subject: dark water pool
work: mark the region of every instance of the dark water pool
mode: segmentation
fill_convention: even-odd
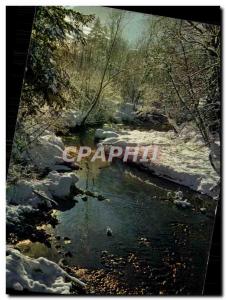
[[[56,234],[70,238],[71,243],[64,246],[72,252],[71,264],[93,269],[103,267],[101,260],[101,253],[106,250],[114,255],[125,256],[134,253],[152,267],[161,268],[165,254],[175,256],[175,260],[186,261],[188,271],[184,271],[185,280],[193,281],[191,285],[197,292],[202,290],[211,238],[215,205],[212,200],[190,191],[177,185],[143,173],[118,161],[110,165],[99,161],[94,162],[82,161],[82,169],[78,173],[79,178],[78,187],[100,193],[108,199],[100,202],[95,198],[89,196],[87,201],[79,200],[77,204],[71,209],[63,212],[59,212],[58,219],[60,223],[56,228]],[[194,206],[193,210],[179,209],[171,202],[166,200],[167,191],[175,191],[181,189],[184,195]],[[93,146],[93,137],[91,133],[83,139],[76,137],[66,138],[65,142],[69,145],[88,144]],[[204,215],[198,212],[200,207],[207,207],[208,213]],[[107,236],[107,228],[111,228],[112,236]],[[191,273],[194,279],[190,277]]]

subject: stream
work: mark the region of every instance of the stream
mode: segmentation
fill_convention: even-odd
[[[54,229],[49,227],[49,231],[59,239],[52,238],[52,249],[45,249],[37,242],[30,251],[30,256],[38,256],[42,255],[57,261],[62,253],[69,252],[71,257],[66,257],[69,265],[92,270],[97,269],[112,269],[111,264],[103,257],[109,254],[111,258],[116,257],[129,261],[128,257],[134,256],[139,267],[137,274],[127,270],[125,278],[131,286],[138,283],[140,275],[145,285],[151,285],[152,291],[162,290],[169,294],[174,292],[200,294],[203,287],[214,220],[215,204],[212,199],[175,184],[149,174],[116,160],[111,164],[102,162],[97,159],[94,163],[84,159],[81,163],[82,169],[76,172],[79,178],[78,187],[87,190],[103,195],[108,199],[101,201],[91,196],[85,201],[81,199],[70,209],[63,211],[56,211],[57,218],[59,223]],[[64,137],[65,146],[89,145],[95,148],[94,139],[94,130],[90,131],[84,135],[76,135]],[[182,190],[185,198],[192,203],[193,209],[181,209],[175,206],[172,202],[167,200],[167,192]],[[207,208],[207,213],[203,214],[198,210],[202,207]],[[106,234],[110,227],[111,235]]]

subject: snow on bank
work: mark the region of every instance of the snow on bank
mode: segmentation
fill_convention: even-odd
[[[69,196],[72,188],[78,180],[78,177],[73,173],[60,174],[56,171],[53,171],[48,174],[46,178],[42,180],[35,180],[31,181],[23,180],[18,181],[15,185],[8,186],[6,196],[7,194],[7,203],[17,205],[17,204],[26,205],[30,205],[34,208],[37,208],[40,204],[44,204],[48,207],[51,207],[54,201],[50,201],[55,197],[63,199]]]
[[[54,202],[53,197],[64,199],[69,196],[72,188],[78,180],[78,177],[70,170],[75,169],[75,165],[73,163],[65,165],[63,158],[63,152],[65,148],[61,138],[56,136],[53,132],[46,130],[36,139],[31,135],[31,140],[35,141],[29,145],[23,156],[24,160],[36,166],[41,171],[52,170],[43,180],[19,180],[17,183],[7,186],[7,203],[15,205],[29,205],[36,209],[40,204],[51,207]],[[67,173],[57,173],[62,171]]]
[[[63,127],[69,128],[73,128],[80,125],[82,117],[81,118],[81,113],[79,113],[79,111],[71,109],[66,111],[61,115],[61,116],[59,121],[61,122]]]
[[[219,181],[220,178],[211,165],[209,158],[209,149],[202,142],[200,138],[197,134],[190,132],[189,139],[185,139],[183,136],[179,137],[172,131],[164,132],[158,132],[153,130],[147,131],[132,130],[130,131],[121,131],[118,136],[111,137],[103,139],[102,144],[106,147],[109,145],[121,146],[124,148],[127,146],[141,146],[158,145],[159,153],[159,158],[155,161],[143,162],[137,161],[136,163],[157,175],[157,176],[162,177],[179,184],[189,187],[194,190],[208,195],[212,197],[217,196],[217,192],[213,190]]]
[[[63,160],[63,152],[65,148],[61,138],[56,136],[55,134],[46,130],[45,132],[31,143],[23,154],[23,158],[27,161],[34,165],[41,171],[48,169],[51,170],[56,170],[60,169],[65,162]],[[30,139],[33,139],[32,135]]]
[[[36,214],[38,210],[32,208],[31,206],[27,205],[15,205],[17,206],[11,205],[7,205],[6,208],[6,223],[7,233],[14,232],[23,232],[27,226],[24,224],[27,216],[30,216],[31,218]]]
[[[71,294],[72,282],[84,287],[85,285],[84,283],[76,278],[71,276],[55,263],[46,259],[42,257],[35,259],[30,258],[23,255],[18,250],[12,249],[7,249],[6,266],[6,275],[7,289],[12,289],[19,292],[24,291],[43,293],[60,294]]]
[[[95,133],[95,138],[98,139],[102,139],[114,137],[118,137],[119,135],[111,130],[109,130],[97,129]]]

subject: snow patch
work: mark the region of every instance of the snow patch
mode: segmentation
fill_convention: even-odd
[[[63,127],[73,128],[79,125],[80,125],[81,121],[81,116],[77,110],[70,109],[70,110],[65,111],[62,115],[60,119],[60,120],[62,123]]]
[[[18,291],[27,291],[40,293],[63,294],[71,294],[72,282],[73,282],[82,286],[86,285],[81,281],[76,278],[71,276],[55,263],[49,260],[42,257],[35,259],[30,258],[23,255],[18,250],[12,249],[7,249],[6,266],[6,280],[8,289],[12,289]]]
[[[60,174],[56,171],[53,171],[48,174],[46,178],[42,180],[36,180],[30,181],[22,180],[18,181],[15,185],[8,186],[6,196],[7,194],[7,203],[17,205],[19,204],[24,205],[30,205],[34,208],[37,208],[41,204],[43,204],[50,208],[54,202],[53,197],[55,197],[63,199],[69,196],[72,188],[78,180],[78,177],[73,173]]]
[[[11,205],[7,205],[6,208],[6,223],[7,227],[12,227],[20,225],[24,220],[26,215],[28,215],[37,212],[37,210],[28,205],[16,205],[18,206]]]
[[[114,132],[109,130],[97,129],[95,133],[95,138],[98,139],[103,139],[107,138],[118,137],[118,134]]]
[[[64,145],[60,137],[55,136],[53,133],[48,133],[50,134],[43,135],[38,138],[33,142],[23,154],[23,158],[36,166],[38,169],[42,171],[48,168],[50,170],[54,169],[55,165],[62,164],[64,163],[63,159],[63,155]]]

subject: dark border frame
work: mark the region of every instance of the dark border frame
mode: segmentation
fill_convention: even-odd
[[[7,6],[6,9],[6,123],[6,170],[8,170],[9,163],[19,104],[21,91],[26,63],[27,54],[29,46],[32,25],[35,14],[36,7],[32,6]],[[107,6],[109,7],[131,11],[164,16],[168,17],[191,20],[199,22],[214,24],[222,26],[222,12],[220,6]],[[219,200],[215,223],[212,242],[204,290],[204,295],[222,295],[222,204]]]

